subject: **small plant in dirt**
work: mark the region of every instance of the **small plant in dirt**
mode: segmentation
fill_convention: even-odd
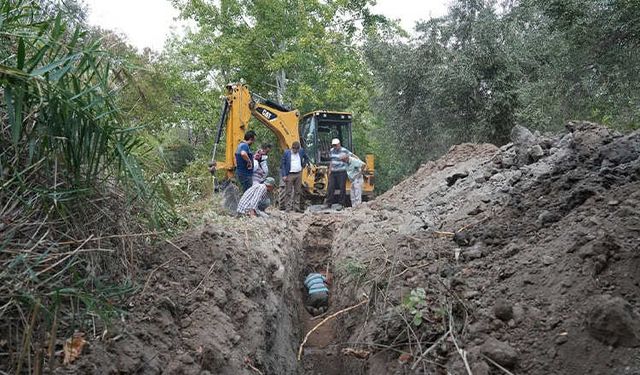
[[[412,318],[412,322],[415,326],[419,326],[422,324],[425,312],[428,307],[426,296],[426,292],[424,288],[414,288],[410,293],[403,301],[403,307],[411,314]]]
[[[352,280],[357,281],[361,279],[366,275],[367,271],[366,266],[362,263],[356,260],[349,259],[344,262],[338,265],[337,268],[338,272],[339,272],[346,277]]]

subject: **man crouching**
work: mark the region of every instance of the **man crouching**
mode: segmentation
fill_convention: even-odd
[[[319,273],[310,273],[306,278],[304,282],[305,287],[307,288],[308,294],[305,304],[305,308],[311,315],[316,316],[325,313],[328,309],[329,290],[327,284],[327,278],[323,275]]]
[[[263,211],[269,206],[270,202],[268,195],[273,189],[276,181],[271,177],[267,177],[264,182],[256,184],[247,189],[239,200],[237,208],[237,213],[241,215],[247,215],[253,217],[259,216],[260,217],[270,217]]]

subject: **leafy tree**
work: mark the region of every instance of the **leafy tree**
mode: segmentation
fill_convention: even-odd
[[[590,119],[623,129],[638,128],[640,91],[638,42],[640,37],[638,2],[625,0],[599,1],[526,0],[507,2],[498,7],[495,1],[479,0],[460,0],[452,2],[448,15],[419,24],[417,28],[418,35],[409,42],[396,39],[369,38],[365,46],[366,55],[380,89],[374,103],[385,120],[379,134],[391,151],[380,150],[383,165],[398,166],[382,173],[386,185],[417,168],[420,163],[444,153],[450,145],[467,141],[487,141],[499,144],[507,142],[511,127],[517,123],[541,130],[560,128],[567,119],[576,118]]]
[[[199,30],[188,35],[182,48],[197,62],[188,68],[195,74],[207,79],[218,87],[233,81],[246,80],[257,93],[276,98],[281,103],[291,103],[303,112],[317,108],[346,109],[356,96],[366,80],[366,73],[355,44],[362,35],[362,31],[375,27],[382,19],[369,13],[366,6],[371,0],[348,0],[329,2],[314,0],[293,1],[289,0],[261,0],[255,1],[223,0],[219,4],[197,0],[174,0],[175,4],[181,9],[183,17],[195,20]]]

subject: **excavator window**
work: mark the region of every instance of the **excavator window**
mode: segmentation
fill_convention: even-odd
[[[317,155],[318,149],[316,139],[316,121],[314,116],[310,116],[305,118],[301,121],[300,128],[300,136],[302,143],[311,162],[315,164],[318,160]]]
[[[303,144],[311,161],[316,164],[323,165],[328,165],[330,158],[331,141],[334,137],[340,139],[342,146],[352,150],[351,133],[351,119],[342,119],[337,115],[321,113],[320,115],[313,115],[303,118],[300,125],[300,133]]]

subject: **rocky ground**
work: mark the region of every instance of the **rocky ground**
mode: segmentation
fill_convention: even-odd
[[[275,212],[271,219],[231,220],[226,224],[208,224],[173,241],[179,249],[170,245],[146,251],[148,267],[140,281],[141,290],[131,301],[128,314],[106,334],[95,336],[79,361],[72,366],[58,369],[58,373],[223,374],[510,374],[640,374],[640,292],[640,132],[622,136],[592,123],[571,123],[566,133],[547,137],[516,126],[512,134],[513,143],[503,146],[466,144],[455,146],[439,160],[425,164],[412,176],[377,199],[358,208],[329,213],[285,214]],[[360,305],[329,320],[308,338],[299,363],[297,356],[304,334],[323,320],[309,316],[302,306],[302,279],[307,271],[328,269],[332,277],[331,309],[325,317],[355,305]]]

